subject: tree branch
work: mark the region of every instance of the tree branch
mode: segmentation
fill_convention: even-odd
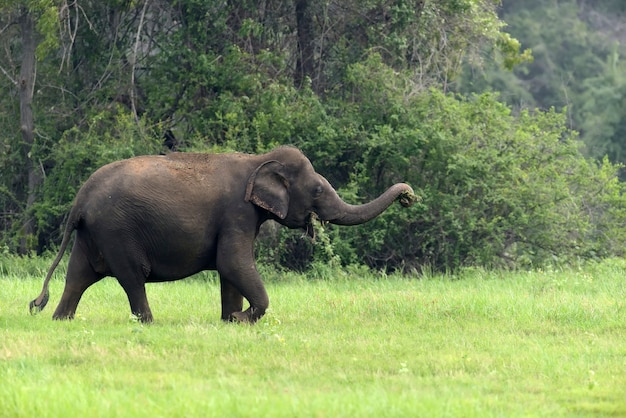
[[[1,65],[0,67],[0,71],[10,80],[13,85],[18,86],[18,82],[12,77],[11,76]]]
[[[135,73],[137,61],[137,55],[140,41],[140,37],[147,8],[149,1],[150,0],[146,0],[143,6],[137,31],[135,39],[135,43],[133,52],[131,74],[131,85],[130,94],[131,108],[136,121],[139,122],[136,105],[135,84]]]

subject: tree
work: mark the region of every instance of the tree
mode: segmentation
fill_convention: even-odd
[[[118,2],[65,2],[61,0],[30,0],[22,10],[18,3],[1,2],[2,84],[11,93],[0,98],[7,129],[0,132],[0,200],[3,212],[2,244],[14,249],[26,220],[33,219],[32,235],[24,247],[41,251],[57,243],[64,217],[79,186],[98,167],[111,161],[147,153],[169,152],[162,147],[163,135],[180,150],[262,152],[284,143],[302,147],[317,169],[353,202],[371,198],[391,183],[409,180],[424,198],[416,213],[382,217],[356,235],[358,239],[333,229],[323,233],[323,250],[313,250],[289,230],[275,231],[267,242],[285,242],[290,252],[274,249],[266,255],[283,261],[295,258],[367,263],[376,268],[414,267],[426,263],[442,269],[477,263],[496,265],[506,258],[516,265],[538,264],[554,256],[569,257],[616,253],[622,242],[621,233],[611,240],[602,238],[597,225],[616,227],[621,219],[621,187],[613,182],[613,165],[592,166],[578,154],[573,134],[562,125],[559,112],[514,113],[490,95],[465,98],[447,94],[464,58],[489,60],[479,54],[487,46],[498,52],[498,64],[509,67],[528,58],[514,38],[504,32],[495,0],[445,0],[432,3],[418,0],[317,1],[313,0],[213,2],[197,0]],[[18,73],[28,42],[23,42],[18,24],[23,9],[33,16],[37,75],[31,99],[32,134],[18,144],[15,137],[20,135],[20,94]],[[29,173],[42,174],[42,187],[37,187],[37,176],[28,181]],[[552,185],[559,170],[570,174],[558,177],[557,191]],[[602,189],[596,196],[588,190]]]
[[[571,0],[555,2],[504,0],[501,16],[512,35],[533,50],[534,61],[520,65],[512,72],[506,72],[494,65],[481,68],[467,66],[458,90],[464,93],[489,90],[502,92],[502,98],[517,109],[532,108],[548,109],[552,107],[567,110],[570,127],[580,132],[580,137],[587,147],[587,155],[600,159],[607,154],[612,162],[626,163],[626,144],[623,140],[623,134],[626,130],[626,121],[623,117],[624,78],[620,75],[626,73],[626,64],[622,58],[626,52],[626,32],[624,2],[605,0],[595,2]]]
[[[34,126],[32,106],[33,94],[35,83],[35,39],[33,17],[29,11],[22,11],[19,20],[22,44],[22,56],[20,68],[20,74],[18,82],[20,94],[20,129],[23,143],[26,149],[29,160],[27,171],[28,180],[27,187],[26,212],[28,213],[35,201],[37,189],[41,183],[42,177],[37,161],[33,159],[31,154],[34,144]],[[26,252],[30,246],[26,240],[34,235],[35,231],[35,225],[32,217],[28,217],[25,222],[23,229],[24,236],[20,245],[22,252]]]
[[[42,181],[41,163],[35,156],[35,128],[33,110],[33,99],[36,80],[36,51],[42,53],[44,48],[54,43],[54,34],[46,26],[51,20],[55,21],[54,15],[49,12],[56,10],[50,1],[8,2],[0,5],[1,9],[4,13],[3,19],[4,29],[10,36],[13,32],[12,28],[15,27],[19,33],[19,65],[12,65],[8,68],[0,67],[2,72],[13,88],[19,92],[19,129],[21,136],[21,143],[16,148],[26,161],[21,172],[17,173],[17,189],[14,193],[3,187],[6,195],[12,198],[13,202],[20,200],[24,201],[19,247],[22,252],[26,252],[33,248],[32,241],[36,233],[36,226],[32,212],[32,208],[36,200],[39,187]],[[42,48],[38,48],[37,44],[43,36]],[[38,33],[34,22],[36,18],[42,23],[37,25]],[[12,56],[6,62],[13,64]]]

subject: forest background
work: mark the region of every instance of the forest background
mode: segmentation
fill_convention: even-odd
[[[376,269],[451,271],[463,266],[522,268],[624,255],[626,240],[626,171],[626,75],[626,4],[621,0],[503,0],[295,0],[291,1],[123,0],[0,0],[0,165],[0,253],[38,254],[58,246],[64,221],[76,191],[91,173],[107,162],[137,155],[182,151],[261,153],[283,143],[300,147],[318,170],[352,203],[369,200],[397,181],[410,183],[421,200],[408,211],[393,207],[369,224],[350,228],[326,226],[313,246],[301,233],[269,225],[262,230],[258,250],[260,261],[302,271],[317,263],[336,265],[365,264]]]

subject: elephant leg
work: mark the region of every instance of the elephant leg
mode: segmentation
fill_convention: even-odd
[[[112,274],[116,278],[126,294],[130,305],[131,313],[137,317],[142,323],[149,323],[153,322],[153,316],[147,298],[145,287],[146,280],[150,272],[150,268],[147,259],[139,249],[139,245],[132,245],[131,240],[126,240],[126,245],[109,251],[105,256],[107,259],[116,260],[115,264],[111,266]]]
[[[52,317],[59,320],[73,318],[79,302],[85,290],[93,284],[102,279],[103,275],[94,271],[86,255],[78,241],[77,241],[74,246],[70,256],[66,277],[65,286],[61,299]]]
[[[269,305],[269,298],[257,272],[256,278],[249,277],[238,280],[239,286],[241,286],[241,293],[248,301],[250,305],[245,311],[235,311],[230,314],[228,319],[232,321],[247,323],[254,323],[264,315]]]
[[[229,293],[231,297],[230,302],[234,301],[232,288],[236,289],[241,295],[247,299],[250,305],[246,311],[241,312],[241,305],[237,304],[238,310],[230,313],[228,320],[254,323],[264,315],[269,305],[269,299],[266,291],[254,262],[253,241],[244,237],[239,240],[233,238],[224,240],[218,244],[217,268],[222,283],[228,282],[230,289]]]
[[[243,308],[243,297],[239,290],[228,281],[221,277],[220,276],[221,292],[221,298],[222,310],[221,319],[225,321],[229,321],[233,320],[232,314],[236,312],[241,312]]]
[[[145,287],[145,278],[140,274],[124,274],[117,276],[117,279],[127,295],[129,302],[132,314],[139,318],[140,321],[144,323],[149,323],[153,322],[153,317],[147,298]]]

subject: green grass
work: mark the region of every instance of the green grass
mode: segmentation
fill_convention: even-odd
[[[282,417],[352,417],[461,416],[465,417],[564,416],[626,416],[626,262],[615,260],[571,270],[507,273],[468,269],[453,277],[432,276],[413,279],[355,271],[274,275],[267,282],[272,309],[254,326],[221,323],[219,316],[219,289],[214,279],[193,279],[147,286],[155,323],[146,327],[130,318],[126,296],[114,279],[105,279],[88,290],[80,303],[75,321],[51,321],[51,315],[62,292],[61,274],[52,282],[50,306],[37,317],[28,316],[27,305],[39,292],[48,260],[0,261],[0,353],[0,416],[17,417],[192,417],[243,416]]]

